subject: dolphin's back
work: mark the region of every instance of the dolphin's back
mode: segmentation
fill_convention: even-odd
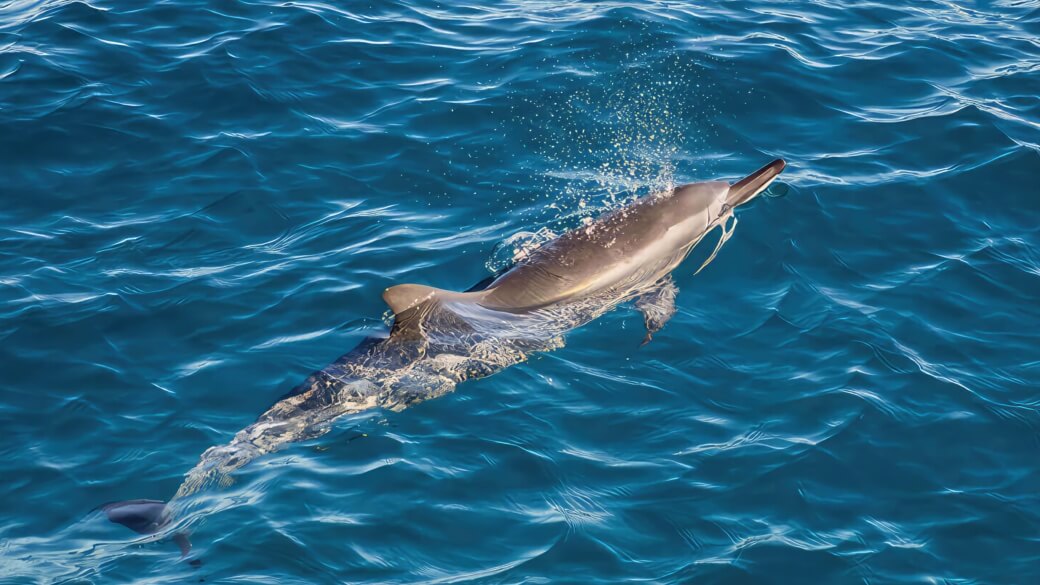
[[[659,208],[667,205],[668,195],[646,198],[634,204],[610,213],[587,225],[567,232],[537,249],[528,259],[502,275],[489,286],[485,295],[479,302],[489,308],[518,311],[534,309],[565,300],[594,293],[617,281],[620,273],[631,273],[648,244],[659,241],[668,230],[668,222],[664,220]]]
[[[421,285],[405,284],[392,287],[384,291],[384,299],[398,316],[413,308],[437,302],[474,303],[489,309],[510,312],[530,311],[564,301],[588,296],[607,289],[659,278],[685,256],[689,244],[708,227],[707,211],[720,206],[729,184],[718,182],[706,182],[682,186],[672,192],[649,196],[600,217],[588,224],[569,231],[538,248],[525,260],[498,277],[483,290],[458,293]]]

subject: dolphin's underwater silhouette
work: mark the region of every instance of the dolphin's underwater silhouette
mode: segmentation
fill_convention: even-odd
[[[370,338],[326,368],[315,373],[259,417],[255,423],[238,432],[229,444],[207,449],[170,501],[130,500],[100,506],[108,519],[141,534],[156,534],[170,526],[176,514],[175,504],[208,486],[230,482],[229,474],[247,463],[286,444],[321,436],[338,417],[380,407],[395,411],[452,391],[459,382],[489,375],[526,359],[529,354],[561,347],[563,334],[632,299],[643,314],[647,330],[644,344],[674,315],[677,289],[670,275],[694,247],[717,226],[722,232],[715,249],[701,267],[712,261],[735,227],[734,209],[762,192],[783,170],[786,162],[778,159],[732,185],[719,181],[688,184],[663,193],[646,196],[549,241],[493,280],[464,293],[404,283],[384,290],[383,297],[395,315],[389,336]],[[191,549],[184,531],[172,535],[185,556]]]

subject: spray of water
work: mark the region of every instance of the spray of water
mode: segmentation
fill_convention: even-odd
[[[698,156],[712,136],[717,135],[715,90],[705,64],[711,56],[655,50],[638,54],[626,53],[620,65],[608,71],[582,72],[582,84],[562,90],[550,90],[522,97],[520,122],[526,127],[525,150],[536,155],[528,161],[545,203],[531,209],[527,223],[540,229],[518,233],[500,243],[487,267],[494,272],[524,257],[547,240],[544,235],[560,233],[642,196],[675,188],[679,175],[704,176],[712,158]],[[573,61],[569,61],[566,68],[573,69]]]

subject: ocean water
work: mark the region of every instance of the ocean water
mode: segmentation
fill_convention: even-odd
[[[0,9],[0,583],[1038,583],[1040,574],[1040,5],[1036,0],[731,2],[443,2],[2,0]],[[565,229],[630,197],[692,180],[738,179],[777,156],[790,166],[764,197],[741,209],[735,236],[703,273],[692,260],[676,271],[679,313],[645,348],[640,314],[624,307],[570,334],[566,346],[410,409],[343,418],[328,434],[256,460],[208,496],[192,533],[199,567],[182,561],[171,542],[156,542],[106,522],[94,509],[108,500],[169,497],[206,447],[225,443],[288,390],[383,326],[382,289],[405,281],[464,290],[502,266],[518,233]]]

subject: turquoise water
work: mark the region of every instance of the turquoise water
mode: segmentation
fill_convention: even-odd
[[[0,583],[599,583],[1034,583],[1040,578],[1040,2],[740,2],[256,2],[178,0],[150,3],[9,0],[0,4],[0,428]],[[152,542],[90,512],[103,502],[134,498],[168,499],[207,447],[225,443],[292,387],[383,327],[382,289],[406,281],[464,290],[502,266],[501,243],[518,232],[565,228],[622,200],[676,182],[741,177],[778,156],[790,165],[767,196],[740,210],[736,235],[703,273],[691,260],[676,272],[679,313],[645,348],[639,313],[623,307],[572,333],[565,346],[408,410],[342,418],[330,433],[260,459],[235,473],[235,484],[208,492],[192,534],[201,567],[182,562],[171,542]]]

